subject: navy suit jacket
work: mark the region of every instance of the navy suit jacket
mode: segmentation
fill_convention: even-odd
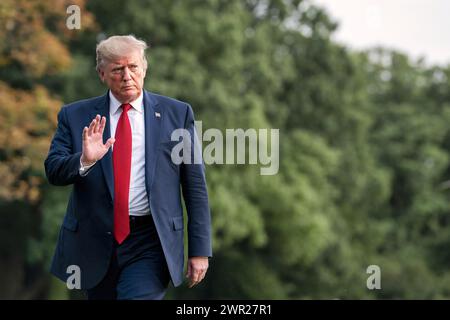
[[[107,119],[104,134],[104,143],[110,137],[109,114],[109,93],[102,96],[80,101],[64,106],[58,114],[58,125],[45,164],[46,175],[51,184],[60,186],[73,185],[66,213],[63,221],[50,271],[64,282],[73,273],[67,269],[71,265],[79,266],[81,273],[81,289],[90,289],[96,286],[106,274],[113,249],[113,209],[114,183],[111,147],[106,155],[92,167],[85,177],[79,175],[80,160],[82,148],[82,131],[98,113]],[[189,105],[181,101],[144,91],[145,137],[145,165],[146,189],[151,212],[159,236],[173,284],[177,286],[183,282],[184,254],[184,225],[181,198],[182,194],[187,210],[188,256],[212,256],[210,218],[204,164],[175,164],[171,159],[171,149],[179,142],[171,140],[171,133],[176,129],[185,129],[189,131],[192,140],[196,138],[193,111]]]

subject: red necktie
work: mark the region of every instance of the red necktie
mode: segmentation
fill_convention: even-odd
[[[129,192],[131,165],[132,149],[132,135],[131,128],[127,112],[131,108],[131,104],[122,104],[122,113],[120,117],[116,128],[113,155],[114,185],[114,234],[116,241],[120,244],[124,241],[130,232],[129,221]]]

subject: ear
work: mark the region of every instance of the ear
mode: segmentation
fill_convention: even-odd
[[[148,70],[148,66],[145,70],[144,68],[143,77],[144,78],[145,78]]]
[[[105,74],[104,70],[100,69],[99,68],[98,73],[100,78],[103,83],[105,80]]]

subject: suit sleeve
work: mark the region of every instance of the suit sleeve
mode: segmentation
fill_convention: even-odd
[[[81,152],[73,153],[72,136],[67,119],[66,108],[63,107],[58,115],[58,123],[56,132],[52,140],[47,158],[44,163],[46,175],[49,182],[54,185],[63,186],[72,184],[80,178],[79,173]]]
[[[205,168],[203,160],[199,163],[194,163],[194,152],[191,152],[191,159],[190,163],[183,163],[181,167],[181,181],[183,196],[187,211],[188,221],[188,253],[189,257],[199,256],[212,257],[211,232],[211,222],[210,211],[208,201],[207,187],[205,173]],[[199,147],[201,155],[201,147],[196,132],[193,112],[191,107],[188,104],[185,122],[185,128],[190,134],[192,150]]]

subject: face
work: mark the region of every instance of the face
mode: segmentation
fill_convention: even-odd
[[[122,103],[129,103],[137,99],[140,94],[143,87],[144,80],[146,73],[140,52],[134,51],[126,56],[108,63],[98,72],[101,79],[109,88],[115,97]]]

